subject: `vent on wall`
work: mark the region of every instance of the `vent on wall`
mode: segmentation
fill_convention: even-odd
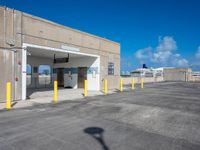
[[[54,54],[54,64],[59,63],[68,63],[69,61],[69,55],[68,53],[68,57],[60,58],[56,58],[56,54]]]

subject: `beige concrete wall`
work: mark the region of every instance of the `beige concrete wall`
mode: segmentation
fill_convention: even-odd
[[[191,68],[174,68],[170,69],[164,69],[164,80],[167,81],[188,81],[190,77],[190,72],[191,74],[192,70]]]
[[[135,84],[139,84],[141,82],[141,78],[139,77],[121,77],[121,78],[123,81],[123,85],[128,85],[132,83],[132,79],[134,79]],[[159,82],[163,82],[164,81],[163,77],[145,77],[144,79],[144,83],[148,83]]]
[[[61,48],[63,44],[66,45],[79,48],[82,53],[94,54],[100,56],[101,68],[101,80],[108,78],[111,84],[109,84],[109,88],[113,88],[118,87],[120,76],[120,44],[100,37],[83,32],[48,21],[25,13],[4,7],[0,7],[0,47],[2,47],[0,51],[0,67],[4,70],[0,72],[0,101],[1,99],[5,100],[5,83],[8,81],[12,81],[13,89],[13,95],[15,95],[15,99],[21,99],[21,78],[22,70],[21,66],[22,50],[22,43],[26,43],[31,44],[55,48]],[[108,62],[113,62],[115,67],[115,76],[107,76],[108,70]],[[11,48],[17,52],[8,51],[8,48]],[[20,81],[14,81],[17,76]]]
[[[10,9],[2,7],[0,7],[0,69],[1,67],[0,76],[0,99],[1,101],[5,101],[6,93],[6,83],[11,81],[12,85],[12,99],[20,99],[21,95],[21,67],[20,63],[21,59],[21,50],[16,48],[17,47],[21,47],[21,35],[18,35],[17,32],[21,32],[21,13],[17,11]],[[15,77],[19,79],[19,81],[15,81]]]
[[[117,43],[110,41],[106,39],[102,38],[76,30],[63,26],[57,24],[43,19],[26,14],[23,13],[23,32],[24,42],[27,43],[44,46],[57,48],[61,48],[61,45],[65,44],[80,48],[81,52],[100,55],[101,51],[112,53],[118,55],[120,54],[120,45]]]
[[[108,88],[114,88],[118,87],[118,85],[120,77],[120,46],[118,43],[102,38],[83,32],[66,27],[62,26],[46,20],[26,14],[23,14],[23,35],[24,43],[28,43],[36,45],[46,46],[49,47],[60,48],[63,44],[79,48],[81,52],[85,53],[98,55],[100,56],[101,70],[101,81],[105,78],[109,79],[111,83]],[[115,75],[113,76],[107,76],[108,70],[108,62],[113,62],[115,67]],[[102,89],[103,88],[103,84],[101,84]]]
[[[190,75],[188,81],[193,82],[200,82],[200,77],[198,76],[194,76]]]

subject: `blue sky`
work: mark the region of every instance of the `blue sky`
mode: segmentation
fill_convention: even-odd
[[[40,17],[45,18],[64,25],[110,39],[115,41],[121,43],[121,70],[131,70],[140,67],[142,63],[146,63],[150,67],[171,66],[182,67],[194,65],[200,65],[200,0],[56,0],[58,1],[50,0],[46,1],[42,0],[0,0],[0,4],[26,12]]]

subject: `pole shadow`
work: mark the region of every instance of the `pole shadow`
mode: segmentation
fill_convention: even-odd
[[[110,150],[108,146],[106,144],[104,140],[103,133],[106,131],[104,129],[97,127],[89,127],[83,130],[84,132],[85,133],[91,136],[100,144],[101,144],[102,148],[102,150]]]

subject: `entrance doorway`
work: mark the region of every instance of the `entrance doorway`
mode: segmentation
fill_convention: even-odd
[[[91,76],[91,74],[87,77],[87,72],[88,68],[85,66],[97,68],[99,69],[100,67],[100,56],[96,55],[79,52],[78,48],[77,51],[73,51],[77,48],[71,47],[67,47],[67,49],[60,49],[53,47],[47,47],[39,45],[34,45],[26,43],[23,43],[21,69],[22,67],[22,79],[21,77],[22,83],[22,88],[18,90],[21,91],[21,96],[24,101],[28,95],[27,90],[31,89],[31,95],[36,91],[45,90],[47,91],[52,89],[53,85],[52,78],[54,81],[56,76],[58,83],[59,86],[66,87],[71,87],[74,89],[79,88],[83,88],[85,79],[88,79],[88,90],[99,90],[100,88],[100,74],[99,70],[95,77]],[[40,89],[42,88],[36,89],[34,85],[37,84],[39,87],[39,77],[36,75],[40,73],[34,73],[34,66],[38,66],[42,64],[41,63],[45,65],[51,65],[51,69],[53,68],[57,70],[52,72],[47,72],[48,71],[42,72],[46,75],[40,75],[45,83],[47,83],[47,78],[49,84],[49,80],[50,78],[50,83],[49,85],[45,84],[47,88]],[[66,58],[70,55],[71,66],[69,66],[65,64],[53,65],[52,62],[54,62],[54,56],[56,53],[56,58]],[[26,65],[29,64],[32,66],[32,70],[27,73],[27,69]],[[68,70],[66,68],[66,76],[65,73],[65,69],[63,69],[68,67],[72,69],[71,73],[67,74]],[[84,66],[86,67],[83,67],[77,68],[77,66]],[[27,88],[26,83],[29,84],[29,88]],[[51,77],[47,76],[47,75],[51,74]],[[70,75],[70,79],[69,81],[68,75]],[[60,68],[56,69],[58,65],[59,67]],[[72,67],[72,66],[75,68],[74,71]],[[28,78],[26,81],[26,77]]]
[[[83,88],[84,86],[84,80],[87,80],[87,67],[79,67],[78,70],[78,88]]]
[[[58,86],[60,87],[64,87],[64,68],[57,68],[57,76]]]

